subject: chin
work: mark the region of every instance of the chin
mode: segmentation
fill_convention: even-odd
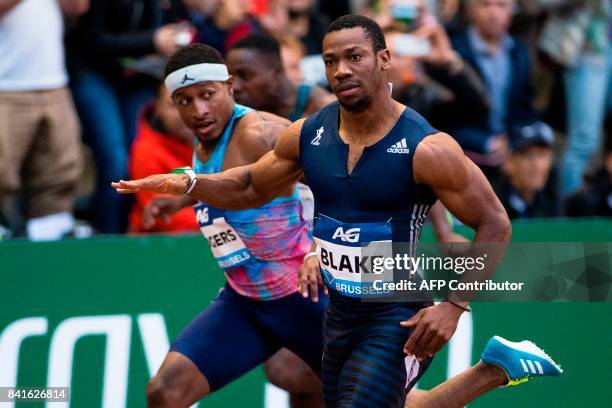
[[[216,129],[213,130],[204,134],[198,133],[195,129],[194,133],[196,137],[200,143],[210,143],[214,142],[220,138],[221,134],[221,132]]]
[[[371,104],[371,98],[367,97],[363,97],[358,99],[350,101],[339,99],[339,104],[345,109],[350,112],[360,113],[366,110]]]

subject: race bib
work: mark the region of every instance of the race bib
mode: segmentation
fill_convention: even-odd
[[[227,222],[224,217],[224,211],[199,202],[194,208],[198,224],[202,233],[207,240],[214,256],[219,266],[223,269],[227,269],[243,265],[253,258],[252,255],[238,234]]]
[[[389,278],[382,272],[376,272],[375,259],[391,256],[392,229],[390,223],[344,223],[320,214],[315,222],[313,234],[317,247],[317,251],[323,278],[328,286],[341,294],[351,297],[362,297],[366,295],[374,295],[385,294],[373,287],[374,280],[385,280]]]

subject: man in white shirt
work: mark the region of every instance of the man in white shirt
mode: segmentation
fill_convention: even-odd
[[[0,212],[9,215],[13,200],[17,193],[23,191],[27,236],[34,240],[59,239],[74,228],[74,219],[71,212],[73,207],[77,182],[82,168],[80,152],[79,123],[67,85],[68,81],[64,58],[62,13],[76,15],[84,13],[89,5],[89,0],[0,0],[0,103]]]

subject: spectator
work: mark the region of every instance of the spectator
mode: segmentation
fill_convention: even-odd
[[[612,35],[611,4],[609,0],[558,1],[544,0],[535,0],[532,5],[550,13],[549,19],[543,29],[539,43],[541,49],[556,62],[565,68],[564,78],[567,109],[567,128],[568,138],[567,147],[563,160],[561,189],[563,197],[576,192],[582,184],[585,171],[598,148],[606,109],[612,109],[612,50],[610,39]]]
[[[289,36],[285,36],[280,38],[279,42],[282,61],[284,70],[287,78],[295,84],[298,85],[304,82],[304,75],[301,68],[301,61],[304,56],[304,46],[299,40],[294,37]]]
[[[604,217],[612,217],[612,137],[608,136],[607,143],[603,166],[582,188],[567,200],[566,212],[568,216],[575,217],[595,216]]]
[[[460,120],[477,119],[488,112],[488,99],[486,89],[481,79],[469,65],[465,64],[462,58],[452,50],[449,40],[443,28],[437,24],[429,24],[420,28],[412,34],[405,34],[398,30],[391,28],[385,32],[387,44],[392,56],[392,64],[390,72],[394,97],[401,102],[413,108],[426,117],[436,128],[446,131]],[[418,46],[424,42],[426,53],[420,56]]]
[[[33,240],[47,240],[60,238],[74,229],[75,223],[72,213],[77,183],[81,172],[80,132],[78,120],[70,93],[67,87],[68,78],[64,61],[63,30],[62,12],[74,15],[82,14],[89,5],[87,0],[10,0],[0,2],[0,125],[0,211],[8,221],[14,221],[19,217],[11,211],[16,193],[23,192],[27,236]]]
[[[110,187],[110,182],[127,177],[128,152],[135,133],[137,113],[141,106],[155,94],[156,82],[148,76],[134,74],[128,67],[133,59],[157,53],[166,57],[178,49],[179,26],[173,24],[161,26],[161,12],[158,0],[145,0],[136,2],[119,0],[92,0],[90,10],[80,21],[70,36],[74,73],[72,79],[72,87],[84,128],[93,152],[97,173],[97,187],[94,197],[94,224],[101,233],[119,233],[125,230],[129,202],[126,197],[116,194]]]
[[[259,110],[269,111],[294,121],[318,110],[336,98],[321,87],[304,84],[296,85],[288,79],[285,73],[281,59],[278,42],[272,37],[265,35],[251,35],[235,43],[228,53],[227,58],[228,68],[234,79],[233,85],[234,95],[237,102]]]
[[[559,208],[554,177],[551,177],[551,173],[553,161],[552,153],[553,135],[551,128],[543,123],[537,122],[531,125],[520,127],[513,130],[514,135],[511,139],[511,152],[508,159],[503,166],[504,176],[496,187],[496,191],[511,219],[543,218],[559,216]]]
[[[490,112],[476,120],[467,120],[451,132],[466,151],[476,153],[471,155],[474,161],[481,166],[490,179],[497,175],[498,166],[503,163],[508,151],[508,133],[510,129],[536,122],[537,115],[533,107],[533,95],[531,75],[531,64],[526,46],[508,33],[512,18],[514,0],[469,0],[468,7],[469,27],[452,38],[453,47],[479,74],[487,87],[490,104]]]
[[[190,165],[192,160],[194,141],[193,133],[183,122],[164,84],[158,87],[158,95],[152,104],[148,104],[142,112],[139,119],[136,137],[131,151],[129,169],[132,178],[143,178],[152,174],[167,173],[175,168]],[[148,232],[172,232],[195,231],[199,230],[192,208],[184,208],[165,221],[145,220],[143,210],[156,194],[147,192],[140,192],[135,195],[135,202],[129,215],[129,231],[137,233]]]

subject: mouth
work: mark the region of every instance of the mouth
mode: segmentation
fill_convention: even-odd
[[[354,83],[348,83],[346,84],[342,84],[338,86],[335,90],[335,92],[338,97],[343,96],[341,97],[351,96],[357,93],[359,88],[359,85]]]
[[[206,120],[202,121],[196,123],[194,128],[197,133],[201,135],[204,135],[211,131],[216,122],[215,120],[211,119],[210,120]]]

